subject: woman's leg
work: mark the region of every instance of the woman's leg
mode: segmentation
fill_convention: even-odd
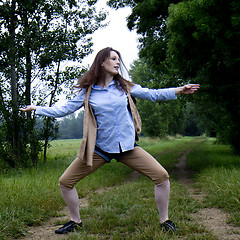
[[[79,199],[78,194],[74,186],[72,189],[71,189],[63,187],[60,184],[60,188],[62,195],[62,196],[67,205],[68,209],[70,213],[71,219],[71,221],[73,221],[76,223],[80,223],[82,222],[80,217],[79,208]]]
[[[162,167],[160,163],[148,153],[146,151],[139,147],[135,147],[134,149],[130,151],[123,155],[123,156],[119,161],[139,172],[144,174],[151,179],[152,179],[155,184],[155,197],[157,205],[159,211],[160,221],[162,223],[168,220],[168,208],[170,188],[169,176],[166,170]]]
[[[170,187],[170,182],[171,181],[167,180],[166,181],[161,184],[163,185],[155,185],[155,189],[154,190],[155,194],[155,198],[157,205],[159,213],[160,219],[160,223],[162,223],[168,220],[168,205],[169,201]]]
[[[79,199],[78,194],[75,188],[75,184],[82,179],[95,171],[100,167],[106,163],[106,162],[102,157],[97,154],[94,154],[93,159],[93,166],[88,166],[82,162],[79,158],[76,158],[66,170],[60,178],[59,183],[63,198],[65,201],[67,205],[69,212],[70,212],[71,220],[75,222],[76,223],[80,223],[81,221],[79,210]]]

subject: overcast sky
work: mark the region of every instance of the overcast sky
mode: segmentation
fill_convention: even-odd
[[[131,63],[138,58],[138,38],[137,34],[135,30],[130,32],[126,26],[127,22],[126,20],[127,16],[129,16],[131,12],[131,8],[125,8],[116,10],[109,8],[106,4],[107,0],[99,0],[97,4],[97,9],[101,8],[106,10],[110,13],[107,17],[106,22],[109,22],[108,26],[98,30],[92,35],[92,41],[94,45],[93,48],[94,52],[90,55],[84,59],[83,64],[86,65],[91,65],[98,51],[106,47],[111,47],[119,51],[126,66],[129,69]]]

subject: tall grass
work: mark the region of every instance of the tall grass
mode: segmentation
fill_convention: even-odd
[[[240,157],[235,155],[233,155],[232,151],[229,145],[225,145],[215,144],[215,140],[213,139],[206,139],[206,141],[202,142],[202,144],[192,150],[188,156],[188,167],[198,172],[210,167],[219,167],[230,168],[234,167],[239,168],[240,166]]]
[[[195,178],[197,186],[201,188],[203,192],[208,193],[205,200],[206,206],[214,207],[218,207],[223,209],[231,214],[231,219],[230,217],[229,222],[233,223],[237,226],[240,226],[240,157],[233,155],[229,146],[223,145],[217,145],[213,144],[213,140],[209,140],[204,142],[190,153],[187,158],[188,167],[194,170],[198,173]]]
[[[206,206],[215,207],[221,208],[230,213],[231,217],[230,216],[229,222],[235,224],[236,226],[240,226],[240,168],[236,169],[237,168],[230,168],[228,169],[221,167],[217,168],[210,168],[203,171],[201,175],[199,175],[198,180],[199,184],[198,184],[207,195],[205,202]]]
[[[59,172],[52,169],[27,169],[29,170],[13,171],[4,176],[0,176],[0,196],[1,194],[0,209],[1,214],[0,221],[0,239],[8,239],[12,237],[16,238],[23,235],[26,225],[30,226],[39,224],[42,221],[51,216],[56,215],[56,210],[61,207],[61,201],[56,180],[58,176]]]

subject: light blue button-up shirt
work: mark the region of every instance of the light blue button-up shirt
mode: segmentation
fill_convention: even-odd
[[[113,80],[106,89],[94,84],[89,98],[89,102],[93,110],[97,124],[97,132],[96,145],[104,151],[110,153],[118,153],[122,150],[124,152],[134,148],[135,138],[135,131],[131,113],[128,108],[128,99],[126,93],[118,89]],[[45,107],[37,106],[35,114],[52,117],[62,117],[72,113],[79,109],[83,106],[83,102],[85,98],[86,90],[82,89],[73,99],[66,102],[63,106]],[[130,92],[131,96],[141,99],[156,101],[176,99],[175,88],[157,89],[142,88],[139,84],[135,84]]]

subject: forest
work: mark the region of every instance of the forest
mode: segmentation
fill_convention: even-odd
[[[108,5],[114,9],[126,7],[131,7],[132,11],[127,20],[129,30],[136,30],[139,35],[139,59],[133,62],[129,71],[132,81],[148,88],[163,88],[183,85],[189,83],[198,83],[202,86],[195,96],[179,97],[177,101],[154,103],[138,100],[137,104],[143,123],[142,135],[162,137],[169,135],[203,135],[216,137],[217,143],[230,144],[235,154],[240,154],[239,138],[240,134],[240,87],[238,70],[240,65],[240,49],[239,45],[240,27],[240,2],[236,0],[213,0],[209,1],[201,0],[184,1],[176,0],[109,0]],[[23,168],[37,165],[41,161],[46,162],[47,150],[52,140],[58,138],[81,138],[83,112],[65,118],[59,121],[51,118],[39,118],[34,114],[25,114],[19,111],[19,107],[33,104],[52,107],[62,93],[72,97],[70,89],[74,82],[86,69],[81,66],[81,62],[92,50],[91,35],[98,29],[104,26],[103,22],[107,15],[105,11],[97,11],[95,7],[97,0],[56,0],[52,1],[42,0],[29,1],[25,0],[5,0],[0,3],[0,120],[0,168]],[[65,66],[66,61],[73,61],[77,62],[76,66]],[[41,159],[39,153],[43,153]]]

